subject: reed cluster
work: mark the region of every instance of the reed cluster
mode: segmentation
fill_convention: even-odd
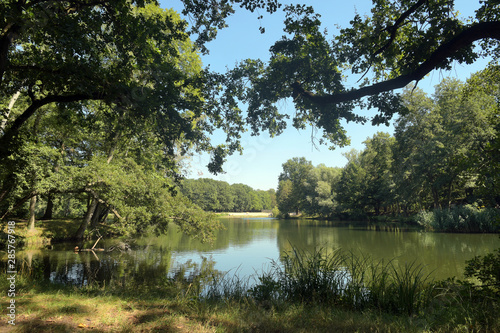
[[[368,256],[339,250],[329,252],[321,249],[309,252],[293,249],[289,252],[285,252],[280,261],[271,261],[271,268],[254,276],[255,283],[251,284],[248,279],[235,278],[233,274],[231,279],[214,279],[212,284],[208,286],[204,295],[209,299],[225,299],[229,297],[240,299],[244,297],[260,304],[277,305],[284,303],[309,304],[323,304],[327,306],[337,306],[354,310],[373,308],[389,312],[411,314],[417,312],[430,303],[434,290],[434,282],[425,271],[423,267],[412,262],[399,264],[394,260],[387,262],[374,260]]]
[[[415,217],[415,222],[419,224],[428,230],[447,232],[485,233],[500,232],[500,211],[495,208],[490,208],[478,207],[471,205],[465,205],[463,206],[458,206],[445,209],[435,209],[431,211],[420,211]]]

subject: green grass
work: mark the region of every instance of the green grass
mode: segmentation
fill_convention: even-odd
[[[278,307],[267,307],[251,302],[221,301],[217,302],[197,301],[177,295],[166,297],[157,297],[149,294],[121,295],[114,292],[80,291],[63,288],[59,290],[30,291],[16,297],[18,315],[15,329],[11,332],[74,332],[80,329],[87,332],[275,332],[418,332],[420,328],[404,317],[382,314],[372,311],[358,312],[332,308],[321,305],[291,304]]]

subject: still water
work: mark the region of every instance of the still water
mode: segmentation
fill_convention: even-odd
[[[393,260],[399,264],[415,261],[420,264],[438,280],[453,276],[462,277],[465,261],[477,255],[483,255],[500,246],[499,235],[487,234],[461,234],[429,233],[402,229],[395,226],[376,227],[364,224],[350,224],[335,222],[296,220],[291,221],[267,218],[230,219],[225,218],[221,220],[226,229],[217,232],[215,241],[211,244],[203,244],[180,233],[173,227],[166,236],[128,240],[133,250],[126,252],[89,252],[73,253],[74,243],[54,244],[51,249],[24,251],[17,252],[19,269],[36,266],[42,278],[53,282],[80,285],[84,285],[90,282],[107,283],[115,281],[140,281],[147,282],[166,278],[188,262],[199,263],[205,258],[213,261],[215,269],[246,277],[260,271],[269,269],[272,260],[279,262],[280,253],[294,249],[312,251],[315,247],[327,250],[341,249],[370,255],[376,260]],[[101,240],[97,247],[108,248],[116,244],[118,240]],[[83,245],[87,248],[91,248],[95,240]]]

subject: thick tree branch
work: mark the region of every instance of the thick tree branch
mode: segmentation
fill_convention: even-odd
[[[426,75],[439,66],[445,60],[449,58],[459,50],[479,40],[489,38],[500,40],[500,21],[486,22],[478,23],[462,31],[449,41],[443,44],[432,53],[430,57],[410,73],[385,81],[373,84],[373,85],[349,91],[344,93],[323,95],[318,95],[306,90],[301,86],[300,82],[296,82],[291,85],[294,91],[294,96],[300,95],[314,103],[320,105],[334,104],[357,100],[364,97],[374,95],[380,93],[402,88],[414,81],[419,81]]]
[[[45,105],[56,102],[63,103],[67,103],[88,100],[103,100],[106,96],[100,93],[90,93],[88,94],[58,95],[51,95],[41,99],[33,101],[31,105],[20,115],[16,118],[12,124],[5,130],[4,134],[0,139],[0,159],[7,157],[10,153],[10,146],[14,137],[19,131],[23,124],[40,108]]]
[[[10,127],[9,126],[8,132],[17,132],[24,123],[34,114],[36,110],[45,105],[56,102],[61,103],[67,103],[80,101],[87,100],[96,100],[103,99],[104,95],[97,93],[93,93],[89,94],[85,94],[63,95],[51,95],[41,99],[33,101],[33,103],[19,116],[16,119]]]

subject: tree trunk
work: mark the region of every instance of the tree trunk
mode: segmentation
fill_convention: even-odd
[[[48,198],[47,199],[47,206],[44,214],[42,218],[44,220],[52,219],[53,217],[53,205],[54,207],[53,200],[53,194],[49,194]]]
[[[82,240],[84,236],[84,234],[91,220],[98,203],[98,199],[94,197],[93,197],[91,203],[83,220],[79,228],[75,234],[74,239],[78,240]]]
[[[378,202],[376,202],[374,206],[375,210],[375,215],[378,216],[380,215],[380,203]]]
[[[437,190],[436,189],[432,189],[432,193],[434,204],[434,208],[436,209],[440,208],[439,199],[439,195]]]
[[[0,134],[3,134],[5,128],[8,121],[9,116],[12,110],[15,103],[20,95],[20,91],[17,91],[12,97],[9,103],[8,108],[5,115],[4,114],[4,118],[0,124]]]
[[[447,191],[448,196],[447,199],[448,203],[447,205],[449,210],[451,208],[451,204],[452,190],[452,183],[451,181],[448,185]]]
[[[98,203],[95,210],[93,215],[91,219],[90,228],[92,229],[96,227],[100,220],[101,213],[103,209],[103,204],[99,203]]]
[[[32,231],[33,230],[35,229],[35,218],[36,200],[37,195],[33,195],[30,200],[29,213],[28,230]]]

